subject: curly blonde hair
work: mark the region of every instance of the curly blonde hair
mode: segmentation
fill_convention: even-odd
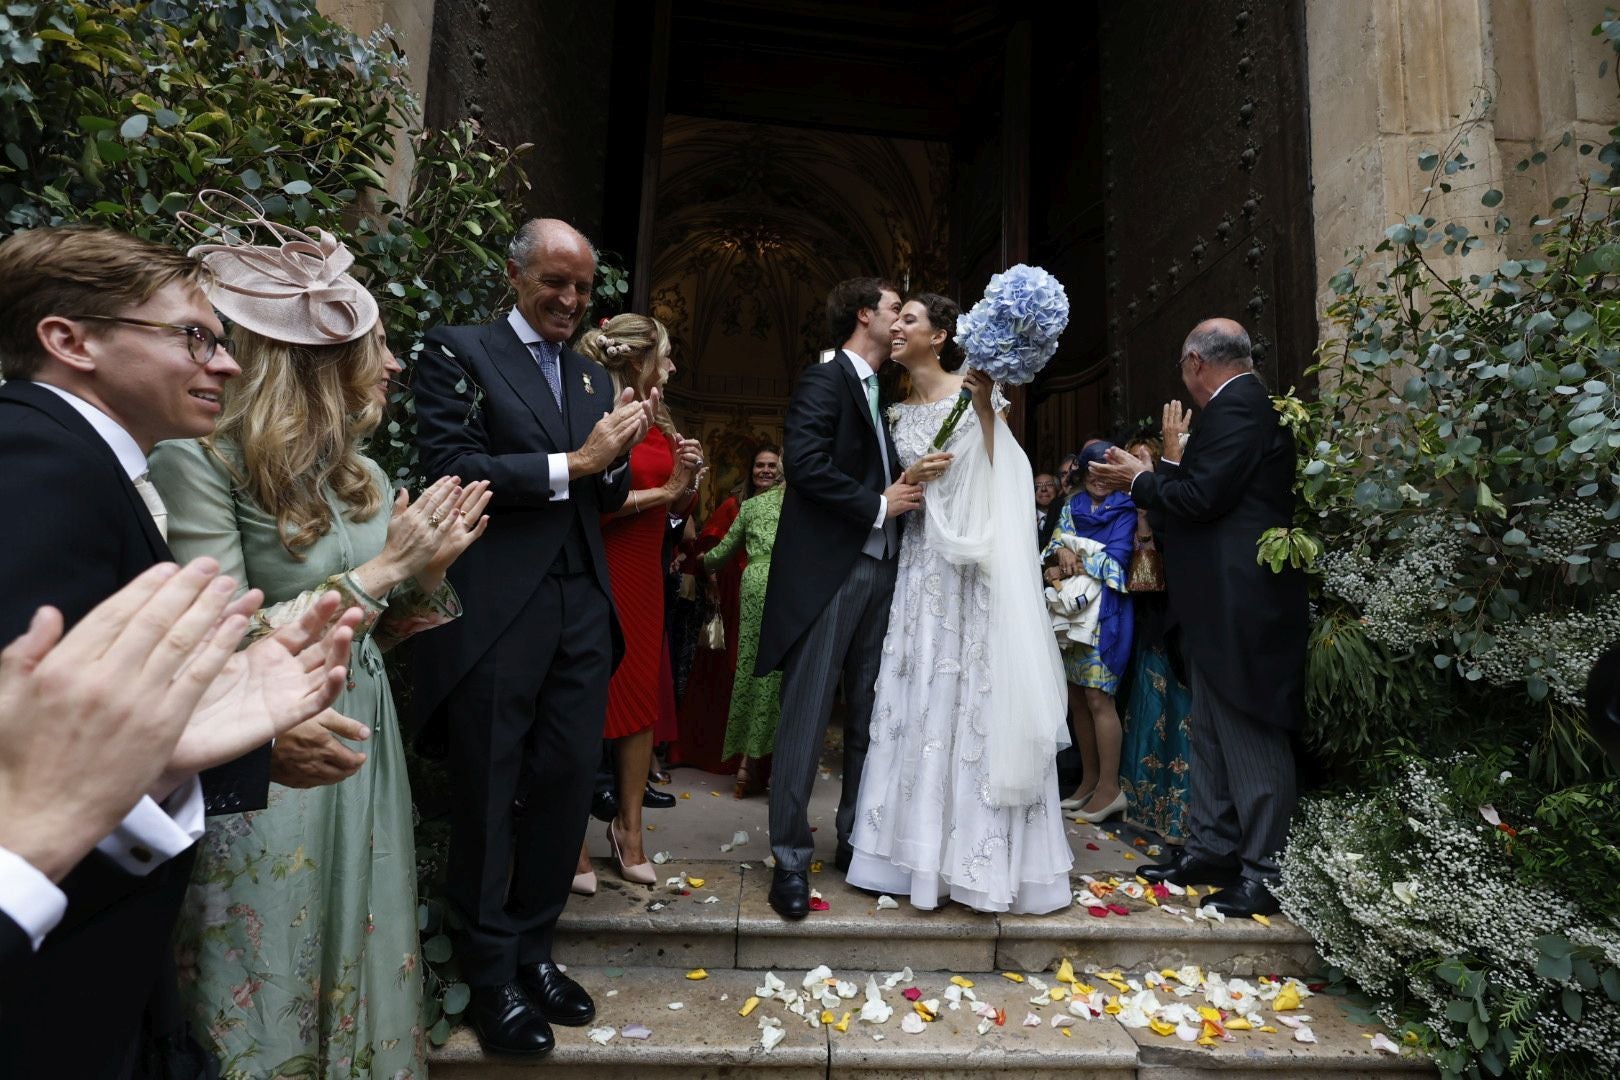
[[[632,387],[638,399],[645,399],[656,378],[657,358],[671,348],[670,338],[662,322],[647,316],[627,313],[614,316],[598,328],[586,329],[576,347],[581,354],[605,367],[613,378],[615,397],[626,386]],[[655,418],[658,427],[672,439],[677,431],[666,405],[661,400]]]
[[[376,397],[376,385],[385,375],[385,342],[374,332],[343,344],[316,346],[290,345],[237,326],[232,329],[230,350],[243,372],[227,385],[222,416],[212,439],[230,440],[242,451],[242,471],[235,470],[240,489],[277,522],[283,546],[295,559],[332,527],[332,514],[322,491],[328,484],[354,521],[368,521],[383,507],[384,497],[360,453],[363,442],[380,423],[383,410]]]

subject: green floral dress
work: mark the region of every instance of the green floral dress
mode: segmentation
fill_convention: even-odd
[[[772,754],[780,712],[780,670],[759,678],[754,675],[771,558],[782,507],[784,485],[779,484],[745,501],[725,537],[703,557],[705,568],[712,571],[724,565],[742,544],[748,560],[741,582],[738,654],[734,686],[721,758],[742,754],[754,759]]]
[[[381,652],[395,641],[459,615],[459,603],[447,585],[431,598],[407,584],[384,599],[368,597],[348,572],[377,555],[386,543],[390,499],[368,521],[356,522],[328,491],[335,526],[295,560],[280,543],[276,523],[236,489],[229,466],[239,467],[240,451],[227,443],[210,450],[190,441],[161,444],[151,457],[151,475],[169,511],[169,544],[180,560],[211,555],[240,583],[264,590],[266,602],[249,635],[266,633],[296,616],[324,590],[334,589],[367,613],[351,654],[348,686],[333,707],[372,728],[362,769],[339,784],[305,790],[272,785],[266,810],[209,818],[175,946],[182,992],[196,1035],[218,1055],[226,1078],[425,1078],[412,811],[403,746]],[[390,490],[382,470],[368,461],[379,489]]]

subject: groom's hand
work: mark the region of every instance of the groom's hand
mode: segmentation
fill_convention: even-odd
[[[920,508],[922,504],[923,489],[920,485],[909,482],[902,478],[889,486],[883,493],[887,503],[887,517],[893,518],[901,514]]]

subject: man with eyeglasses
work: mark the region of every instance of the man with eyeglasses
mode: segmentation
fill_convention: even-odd
[[[176,251],[113,230],[74,227],[29,229],[0,243],[0,451],[0,499],[10,508],[0,549],[0,642],[21,636],[42,606],[54,607],[69,627],[152,566],[169,561],[163,505],[147,479],[146,455],[161,440],[205,436],[214,430],[225,385],[240,369],[219,341],[223,329],[201,288],[202,266]],[[0,930],[21,929],[34,950],[0,980],[0,1046],[18,1074],[121,1078],[151,1070],[155,1057],[166,1058],[162,1074],[191,1074],[178,1063],[194,1052],[175,1013],[164,1011],[174,992],[170,937],[206,814],[262,809],[269,794],[269,739],[290,725],[266,718],[304,678],[347,662],[348,639],[328,628],[328,653],[295,648],[278,632],[227,660],[235,704],[207,724],[218,738],[191,756],[171,757],[146,795],[60,882],[13,851],[0,848]],[[73,717],[38,716],[38,725],[71,725]],[[166,634],[159,648],[181,648],[180,638]],[[213,584],[228,598],[235,584],[221,578]]]
[[[492,482],[490,522],[476,558],[458,560],[447,576],[465,602],[466,615],[438,632],[432,648],[417,652],[416,705],[430,735],[445,731],[455,786],[447,889],[464,927],[456,958],[472,993],[466,1016],[487,1051],[539,1057],[555,1046],[550,1024],[584,1025],[595,1016],[591,996],[551,961],[552,933],[568,897],[587,822],[603,735],[608,685],[623,646],[610,592],[599,521],[625,504],[628,488],[627,454],[647,432],[658,391],[640,403],[629,388],[617,393],[608,371],[567,346],[589,308],[596,272],[595,253],[585,236],[558,219],[527,221],[511,242],[506,270],[517,301],[507,316],[487,325],[433,329],[418,360],[414,389],[423,470]]]

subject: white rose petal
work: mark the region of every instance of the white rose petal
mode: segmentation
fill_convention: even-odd
[[[920,1015],[913,1011],[903,1016],[901,1023],[901,1028],[905,1033],[914,1035],[922,1033],[927,1025]]]
[[[588,1038],[592,1041],[602,1045],[605,1045],[614,1038],[617,1033],[616,1029],[612,1027],[599,1027],[591,1029],[588,1033]]]

